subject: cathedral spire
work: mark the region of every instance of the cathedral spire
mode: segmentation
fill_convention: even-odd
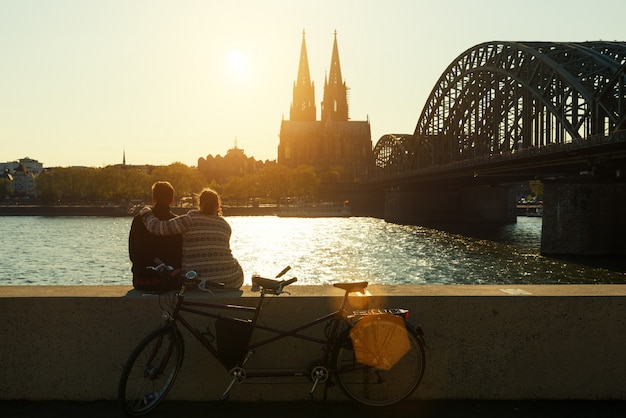
[[[295,121],[316,121],[316,112],[314,92],[314,85],[311,81],[310,76],[308,60],[305,37],[305,32],[303,29],[301,50],[299,66],[297,78],[293,88],[293,98],[290,113],[290,120]]]
[[[325,81],[324,92],[324,96],[322,104],[322,121],[329,119],[336,121],[348,121],[348,113],[347,88],[345,83],[342,79],[339,57],[337,42],[337,33],[335,30],[334,35],[334,40],[330,68],[329,75]]]

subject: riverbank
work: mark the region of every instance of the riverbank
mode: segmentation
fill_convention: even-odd
[[[0,216],[87,216],[132,217],[137,211],[136,207],[129,208],[118,206],[59,206],[37,205],[0,205]],[[280,211],[276,206],[241,207],[230,207],[223,207],[224,216],[268,216],[275,215]],[[542,207],[539,205],[518,205],[515,212],[519,216],[542,216]],[[191,207],[172,207],[172,211],[178,215],[186,213]],[[295,213],[306,217],[306,211],[303,214]],[[330,215],[336,216],[336,213]]]
[[[0,216],[92,216],[115,217],[131,217],[136,212],[121,206],[57,206],[35,205],[2,205],[0,208]],[[224,216],[267,216],[275,214],[277,208],[270,206],[264,207],[223,207]],[[172,211],[177,214],[184,214],[191,208],[187,207],[173,207]]]

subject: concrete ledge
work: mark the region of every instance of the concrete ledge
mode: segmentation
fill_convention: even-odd
[[[498,400],[579,399],[626,400],[626,363],[623,355],[626,344],[626,285],[491,285],[487,286],[370,286],[370,298],[353,298],[355,305],[368,304],[410,308],[412,322],[422,325],[428,345],[426,375],[414,399],[485,399]],[[0,310],[3,320],[0,326],[0,400],[115,400],[119,376],[127,357],[143,336],[160,324],[159,298],[123,287],[79,286],[0,286]],[[191,338],[185,338],[186,348],[184,365],[169,400],[216,400],[227,383],[227,373]],[[293,286],[288,289],[293,293],[273,299],[263,311],[266,324],[283,324],[287,327],[323,315],[339,303],[342,292],[330,286]],[[241,401],[305,400],[310,386],[307,380],[281,379],[287,385],[268,385],[252,379],[231,391],[231,399]],[[258,352],[253,361],[261,365],[296,365],[318,356],[319,346],[287,339],[270,346],[271,352]],[[211,297],[204,293],[189,293],[187,297],[239,304],[253,304],[257,296],[244,287],[243,291]],[[344,400],[339,388],[329,391],[330,399]]]

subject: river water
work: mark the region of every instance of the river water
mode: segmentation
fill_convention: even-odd
[[[595,267],[581,261],[563,260],[544,257],[539,254],[541,231],[541,218],[519,217],[517,223],[493,229],[481,229],[475,238],[430,228],[391,224],[377,218],[281,218],[273,216],[226,217],[232,228],[231,248],[244,269],[247,285],[254,271],[270,278],[288,264],[293,267],[290,276],[297,276],[300,284],[321,284],[350,280],[362,280],[382,284],[498,284],[561,283],[626,283],[624,265]],[[0,262],[0,285],[128,285],[132,282],[127,243],[131,218],[83,217],[18,217],[0,217],[0,235],[4,244]]]

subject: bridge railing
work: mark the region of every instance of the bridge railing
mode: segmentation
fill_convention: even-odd
[[[387,180],[411,176],[426,175],[445,172],[448,171],[452,172],[464,169],[489,166],[490,165],[514,160],[518,160],[582,149],[603,145],[615,143],[624,143],[626,146],[626,130],[615,131],[607,135],[597,135],[582,139],[575,139],[569,142],[563,143],[552,143],[535,147],[531,147],[520,149],[510,152],[477,157],[468,159],[453,161],[449,163],[414,169],[409,169],[403,170],[402,167],[410,167],[411,165],[407,163],[401,164],[394,164],[384,167],[375,166],[370,175],[370,179],[383,179]],[[410,153],[405,156],[411,158]],[[375,155],[374,161],[378,160]]]

